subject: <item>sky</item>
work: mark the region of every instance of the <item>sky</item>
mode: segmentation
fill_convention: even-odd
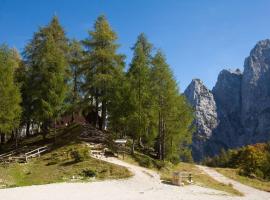
[[[69,38],[75,38],[81,40],[87,37],[87,31],[92,29],[95,19],[102,14],[106,15],[113,29],[118,35],[118,42],[121,46],[119,52],[127,55],[126,62],[128,66],[132,56],[131,48],[135,42],[138,35],[143,32],[146,34],[150,42],[154,44],[155,48],[163,51],[179,85],[182,92],[186,88],[193,78],[200,78],[210,90],[214,86],[219,72],[223,69],[234,69],[238,68],[243,70],[244,59],[248,56],[250,51],[259,40],[270,38],[270,14],[269,10],[270,4],[270,0],[154,0],[35,0],[0,0],[0,44],[5,43],[12,47],[16,47],[21,53],[24,47],[39,27],[47,25],[54,15],[58,16],[60,21],[66,32]]]

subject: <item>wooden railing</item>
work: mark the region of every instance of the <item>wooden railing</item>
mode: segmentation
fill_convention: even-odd
[[[40,157],[41,153],[42,153],[48,150],[48,147],[46,146],[42,146],[44,147],[40,147],[36,149],[35,149],[24,154],[26,162],[27,162],[29,158],[32,158],[37,156]]]

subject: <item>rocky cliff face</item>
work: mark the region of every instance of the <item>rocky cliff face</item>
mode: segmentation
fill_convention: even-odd
[[[187,88],[184,93],[190,103],[194,107],[195,113],[195,120],[196,132],[193,136],[193,143],[192,148],[193,156],[195,160],[199,160],[204,157],[205,153],[203,149],[204,149],[205,144],[212,136],[212,131],[216,128],[217,124],[217,117],[216,106],[213,95],[203,84],[201,80],[197,79],[194,79]]]
[[[265,141],[265,139],[270,140],[270,40],[264,40],[257,43],[257,44],[251,52],[249,57],[245,60],[243,77],[242,86],[242,109],[241,118],[244,129],[245,139],[244,143],[251,143]]]
[[[231,70],[222,70],[219,75],[217,82],[212,91],[214,96],[217,107],[217,112],[219,123],[215,131],[214,129],[215,134],[212,139],[217,147],[213,150],[212,154],[214,154],[221,148],[226,149],[232,147],[239,146],[239,142],[236,138],[240,137],[242,133],[241,118],[241,101],[242,103],[241,94],[241,90],[242,74],[240,70],[233,71]]]
[[[259,41],[251,52],[249,57],[245,61],[243,75],[239,69],[235,71],[229,70],[222,70],[219,75],[217,82],[212,91],[209,91],[200,80],[194,79],[187,88],[184,93],[188,100],[195,109],[196,123],[197,130],[193,137],[193,156],[196,161],[200,161],[206,156],[212,156],[218,153],[223,148],[225,149],[238,147],[259,142],[265,142],[270,140],[270,40]]]

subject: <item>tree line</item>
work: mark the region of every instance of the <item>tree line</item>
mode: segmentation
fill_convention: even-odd
[[[235,168],[239,169],[238,173],[241,175],[265,180],[270,181],[270,142],[266,143],[259,143],[252,145],[245,146],[237,149],[230,149],[226,151],[223,149],[220,154],[212,158],[206,158],[203,163],[212,167]]]
[[[153,149],[161,160],[167,159],[171,160],[176,159],[191,160],[190,146],[192,134],[193,113],[184,96],[180,93],[178,85],[162,51],[156,50],[144,34],[140,34],[132,48],[133,58],[128,66],[125,62],[125,55],[118,53],[117,35],[112,29],[105,16],[99,16],[95,22],[93,27],[88,33],[88,37],[81,41],[74,39],[68,39],[64,30],[60,24],[58,18],[54,16],[49,24],[38,29],[25,47],[21,55],[15,50],[3,44],[0,48],[0,123],[1,144],[5,143],[6,136],[16,139],[21,127],[26,127],[26,136],[30,135],[29,131],[31,124],[39,125],[44,138],[49,131],[55,126],[58,119],[67,114],[74,116],[79,113],[90,116],[92,125],[102,130],[106,129],[122,137],[128,137],[132,139],[132,152],[138,147],[149,150]]]

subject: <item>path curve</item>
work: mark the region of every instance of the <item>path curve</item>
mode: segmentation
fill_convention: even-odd
[[[270,200],[270,198],[266,197],[258,196],[251,199],[250,196],[244,197],[237,197],[229,196],[222,192],[207,188],[192,185],[181,187],[174,186],[161,183],[159,176],[156,172],[137,166],[132,165],[115,158],[101,158],[105,161],[127,167],[134,175],[131,179],[111,180],[87,183],[64,183],[35,186],[13,188],[0,190],[0,199],[7,200],[63,200],[87,200],[91,199],[106,200],[247,200]]]
[[[236,181],[226,177],[215,170],[211,168],[205,166],[197,165],[198,169],[199,168],[210,176],[214,179],[222,183],[227,184],[232,184],[235,189],[243,193],[245,198],[245,199],[249,199],[270,200],[270,193],[256,189],[252,187],[242,184]]]

